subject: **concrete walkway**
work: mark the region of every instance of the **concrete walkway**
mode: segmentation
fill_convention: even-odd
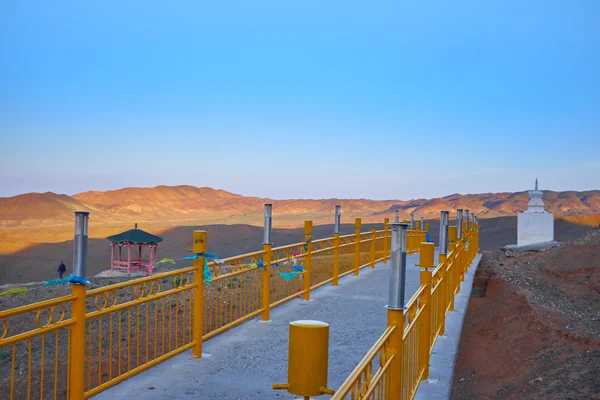
[[[283,390],[274,391],[270,386],[274,383],[287,383],[287,360],[289,325],[291,321],[305,319],[320,320],[330,324],[329,375],[329,388],[337,389],[386,328],[389,264],[378,263],[375,269],[363,268],[359,277],[349,275],[340,280],[339,288],[328,285],[311,292],[311,301],[293,300],[271,311],[271,322],[263,323],[255,318],[206,342],[203,350],[211,356],[201,359],[191,359],[191,352],[185,352],[95,396],[94,400],[148,399],[292,399],[291,395]],[[407,257],[406,302],[419,287],[419,268],[413,265],[418,262],[418,255]]]

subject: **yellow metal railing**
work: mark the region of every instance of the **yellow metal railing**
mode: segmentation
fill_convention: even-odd
[[[440,255],[439,263],[433,272],[421,271],[421,285],[402,311],[388,310],[388,328],[332,397],[332,400],[350,399],[354,400],[371,399],[396,399],[409,400],[414,398],[421,381],[428,378],[430,355],[438,337],[443,335],[446,314],[454,310],[454,297],[460,290],[460,282],[464,280],[465,273],[477,254],[479,246],[479,226],[470,224],[470,231],[464,231],[464,239],[457,239],[451,230],[449,237],[452,241],[450,245],[450,253],[446,256]],[[409,231],[407,238],[407,253],[415,252],[416,240],[421,234]],[[373,374],[375,355],[379,355],[378,368]],[[394,358],[400,361],[394,366]],[[399,335],[395,341],[393,335]]]
[[[348,378],[335,393],[332,399],[342,399],[349,395],[351,399],[378,399],[389,398],[390,392],[390,367],[396,356],[390,349],[392,336],[397,328],[396,326],[390,326],[367,353],[357,368],[352,372]]]
[[[361,231],[361,220],[356,219],[354,234],[312,240],[312,222],[306,221],[303,242],[274,248],[268,243],[259,251],[225,259],[222,263],[207,263],[212,280],[204,282],[204,258],[196,258],[193,266],[91,290],[82,285],[73,285],[71,295],[0,312],[0,397],[11,399],[80,399],[88,398],[190,348],[194,357],[202,357],[202,342],[259,314],[263,320],[269,320],[269,309],[295,298],[310,299],[311,290],[330,283],[336,287],[340,277],[350,274],[359,275],[359,270],[389,259],[390,234],[386,217],[383,230]],[[373,376],[386,376],[391,358],[387,358],[387,341],[384,339],[373,360],[383,361],[385,368]],[[205,253],[207,241],[206,232],[195,231],[193,253]],[[424,240],[425,232],[416,230],[411,233],[415,238],[408,247],[412,253],[418,251],[419,240]],[[301,277],[285,280],[279,273],[294,273],[294,262],[304,268]]]
[[[85,398],[90,397],[160,362],[192,347],[195,341],[192,329],[192,314],[194,307],[194,291],[198,284],[194,279],[194,275],[198,273],[194,266],[182,269],[87,291],[87,312],[85,312],[85,325],[76,324],[74,329],[82,329],[84,333],[84,346],[73,340],[71,352],[84,352],[84,376]]]

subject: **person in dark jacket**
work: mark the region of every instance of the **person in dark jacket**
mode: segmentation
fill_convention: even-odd
[[[66,267],[62,261],[61,261],[57,271],[60,279],[62,279],[64,274],[66,271]]]

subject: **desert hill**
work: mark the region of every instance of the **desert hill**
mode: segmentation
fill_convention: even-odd
[[[332,222],[334,205],[342,205],[342,222],[350,223],[357,217],[361,217],[364,223],[380,223],[385,216],[393,219],[395,210],[400,210],[401,218],[406,219],[413,211],[418,218],[439,219],[439,211],[446,209],[467,208],[481,219],[514,215],[525,208],[528,201],[527,192],[510,193],[456,194],[434,199],[393,200],[343,199],[298,199],[278,200],[245,196],[207,187],[181,186],[159,186],[152,188],[127,188],[103,192],[95,191],[80,193],[72,196],[52,193],[32,193],[6,198],[0,198],[0,254],[8,255],[42,244],[63,242],[71,239],[73,234],[73,209],[91,210],[90,225],[90,238],[102,238],[133,227],[133,223],[139,223],[152,233],[159,234],[180,226],[207,225],[231,225],[242,224],[262,226],[263,203],[273,203],[274,228],[299,228],[304,220],[310,219],[316,225],[328,224]],[[559,216],[579,217],[584,219],[591,215],[600,213],[600,190],[579,192],[572,191],[564,192],[544,191],[547,209]]]
[[[455,194],[435,199],[396,200],[340,199],[321,199],[317,200],[301,199],[275,200],[266,198],[248,197],[206,187],[180,186],[159,186],[152,188],[127,188],[103,192],[91,191],[70,196],[51,193],[32,193],[6,198],[0,198],[0,212],[1,226],[39,226],[72,223],[72,209],[84,209],[92,211],[96,222],[108,223],[150,221],[202,221],[255,215],[260,217],[263,203],[270,202],[274,204],[274,214],[284,216],[311,213],[331,213],[335,204],[340,204],[345,213],[357,213],[367,217],[393,213],[397,208],[405,219],[411,212],[426,218],[436,218],[443,209],[467,208],[482,218],[512,215],[526,208],[528,200],[527,192],[471,194]],[[561,192],[545,191],[544,196],[548,211],[561,215],[577,215],[596,214],[600,212],[600,190],[578,192],[572,191]]]

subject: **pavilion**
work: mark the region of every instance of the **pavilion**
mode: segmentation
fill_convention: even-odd
[[[137,222],[133,229],[106,238],[111,242],[111,271],[131,273],[133,271],[140,269],[146,269],[149,276],[156,267],[158,244],[163,241],[163,238],[149,233],[137,228]],[[149,250],[148,259],[142,259],[143,247],[148,247]],[[125,246],[127,250],[127,257],[124,261],[122,251]],[[133,255],[137,246],[137,258]]]

